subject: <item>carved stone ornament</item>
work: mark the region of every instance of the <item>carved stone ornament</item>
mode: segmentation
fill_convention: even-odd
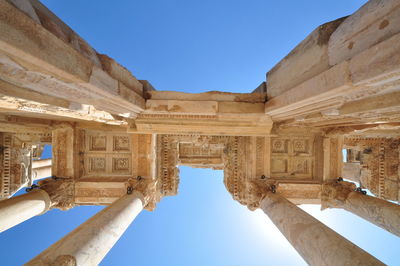
[[[388,200],[399,201],[399,178],[400,174],[399,169],[400,155],[400,138],[389,138],[367,137],[352,135],[345,138],[344,142],[344,146],[352,152],[358,151],[361,155],[360,157],[361,171],[360,182],[362,187],[369,189],[373,194],[380,198]]]
[[[343,181],[331,181],[333,182],[326,183],[322,185],[321,200],[321,210],[329,208],[339,208],[343,207],[345,202],[347,198],[350,193],[355,191],[356,187],[354,183]]]
[[[51,208],[57,208],[61,210],[68,210],[74,207],[74,192],[75,184],[74,180],[70,179],[53,179],[49,178],[38,182],[40,188],[48,193],[51,200]]]
[[[267,193],[275,193],[275,189],[277,188],[278,184],[276,181],[270,180],[247,180],[245,183],[245,190],[246,198],[245,203],[249,209],[253,211],[259,208],[260,208],[261,201],[266,197]]]
[[[143,202],[144,208],[150,211],[154,210],[156,207],[156,203],[160,201],[162,197],[162,195],[160,187],[160,183],[157,179],[143,178],[130,178],[126,184],[127,188],[127,193],[132,193],[133,191],[137,191],[141,193],[143,196],[142,200]]]

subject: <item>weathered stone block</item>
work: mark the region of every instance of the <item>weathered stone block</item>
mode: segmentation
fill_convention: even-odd
[[[398,78],[400,74],[400,33],[372,47],[353,57],[350,61],[350,71],[352,80],[355,85],[362,83],[370,83],[374,81],[381,82],[384,80],[392,80]]]
[[[346,19],[337,29],[332,35],[329,41],[329,64],[334,65],[351,58],[357,54],[369,48],[378,43],[383,41],[400,32],[400,2],[397,0],[372,0],[368,2],[355,13]]]
[[[31,18],[38,23],[40,23],[40,20],[33,7],[30,1],[24,0],[9,0],[9,2],[16,6],[16,7],[22,11]]]
[[[267,94],[268,98],[274,97],[280,95],[297,85],[321,73],[329,68],[328,55],[328,42],[331,35],[344,19],[343,17],[334,21],[321,25],[316,29],[273,68],[267,73]]]
[[[340,91],[342,91],[348,88],[350,84],[350,78],[347,61],[333,67],[326,71],[306,81],[274,98],[266,102],[266,114],[276,109],[283,108],[287,108],[291,109],[295,107],[301,107],[305,105],[309,105],[315,102],[320,102],[324,98],[334,96]]]
[[[6,1],[0,1],[0,50],[6,53],[11,53],[14,57],[22,59],[36,66],[46,68],[47,72],[57,76],[74,80],[78,79],[82,81],[88,81],[91,72],[92,62],[80,54],[73,48],[60,39],[54,37],[54,35],[37,23],[33,23],[32,19]]]
[[[131,73],[131,72],[119,64],[113,59],[103,54],[98,54],[99,58],[100,58],[103,69],[104,70],[112,77],[117,80],[122,82],[123,83],[129,88],[133,90],[140,95],[142,95],[143,91],[143,86]]]

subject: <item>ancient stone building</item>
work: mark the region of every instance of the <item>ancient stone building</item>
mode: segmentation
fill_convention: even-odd
[[[400,206],[394,202],[400,202],[400,2],[396,0],[371,0],[352,15],[319,26],[269,72],[265,81],[251,93],[233,93],[211,92],[195,94],[155,90],[147,80],[138,80],[125,68],[106,55],[100,54],[37,0],[1,0],[0,8],[0,231],[5,230],[34,216],[42,214],[54,208],[65,210],[81,205],[105,205],[109,206],[30,261],[27,265],[97,265],[142,209],[153,210],[163,197],[177,195],[179,182],[178,165],[224,170],[224,183],[233,198],[253,210],[261,207],[308,264],[315,265],[383,265],[379,261],[296,206],[303,203],[319,204],[324,208],[343,208],[400,237]],[[44,144],[52,144],[52,161],[39,159]],[[24,187],[30,188],[30,192],[18,197],[12,197],[15,192]],[[365,195],[362,189],[369,189],[376,197]],[[342,157],[342,149],[347,149],[346,163]],[[32,186],[36,180],[47,176],[36,185]]]

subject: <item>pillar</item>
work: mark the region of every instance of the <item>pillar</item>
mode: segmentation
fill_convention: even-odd
[[[260,206],[291,244],[309,265],[384,265],[384,264],[322,223],[277,193],[267,192],[267,194],[261,202]]]
[[[144,204],[143,196],[140,192],[134,191],[133,193],[124,196],[113,203],[108,207],[104,209],[57,242],[44,251],[25,265],[98,265],[143,208]]]
[[[2,201],[0,201],[0,233],[31,218],[37,215],[43,214],[49,210],[51,203],[50,197],[46,191],[38,189],[25,194]]]
[[[52,160],[50,159],[45,159],[43,160],[37,160],[32,162],[32,181],[33,181],[49,177],[51,176]]]
[[[396,235],[400,237],[400,205],[398,205],[382,199],[366,195],[355,191],[355,185],[348,182],[343,181],[339,182],[335,182],[323,185],[322,195],[321,199],[323,208],[342,208]]]
[[[358,162],[353,162],[351,163],[343,163],[342,176],[343,178],[356,182],[360,183],[361,171],[361,164]]]

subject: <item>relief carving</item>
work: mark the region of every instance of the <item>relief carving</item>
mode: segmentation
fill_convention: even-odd
[[[0,199],[6,199],[10,197],[23,187],[32,184],[32,163],[33,147],[31,144],[21,141],[16,134],[6,133],[0,133]]]
[[[87,147],[79,152],[84,165],[84,170],[83,177],[88,176],[119,176],[123,175],[128,176],[133,174],[135,169],[134,169],[132,161],[133,160],[131,148],[131,136],[125,134],[115,133],[104,131],[96,131],[86,130],[84,136],[79,140],[80,142],[79,147]],[[87,144],[81,143],[85,141]]]
[[[116,151],[129,151],[130,149],[130,140],[128,136],[114,136],[113,139],[113,150]]]
[[[160,201],[163,195],[159,188],[159,180],[157,179],[143,178],[130,178],[127,182],[126,184],[127,188],[127,193],[129,194],[133,192],[133,191],[137,191],[141,193],[143,196],[143,201],[145,209],[149,210],[150,211],[154,210],[156,207],[156,203]]]
[[[348,149],[348,153],[358,153],[361,169],[360,182],[360,186],[368,189],[375,195],[380,198],[391,200],[400,200],[398,193],[400,187],[399,174],[399,165],[400,161],[399,157],[400,145],[400,138],[377,138],[358,136],[347,136],[344,141],[344,146]]]
[[[92,151],[106,151],[107,144],[107,140],[106,136],[90,136],[89,139],[90,146],[89,150]]]
[[[48,178],[38,182],[40,189],[44,190],[48,193],[51,200],[51,208],[57,208],[61,210],[67,210],[75,206],[74,195],[75,181],[72,179],[56,179]]]
[[[326,183],[322,185],[321,200],[321,210],[328,208],[342,208],[347,200],[348,195],[356,190],[356,184],[344,181],[331,181],[333,182]]]
[[[113,172],[117,172],[121,171],[125,172],[129,171],[130,166],[129,162],[130,162],[129,158],[113,158]]]
[[[90,158],[90,173],[99,172],[105,172],[106,170],[106,160],[105,158],[93,157],[94,158]]]

